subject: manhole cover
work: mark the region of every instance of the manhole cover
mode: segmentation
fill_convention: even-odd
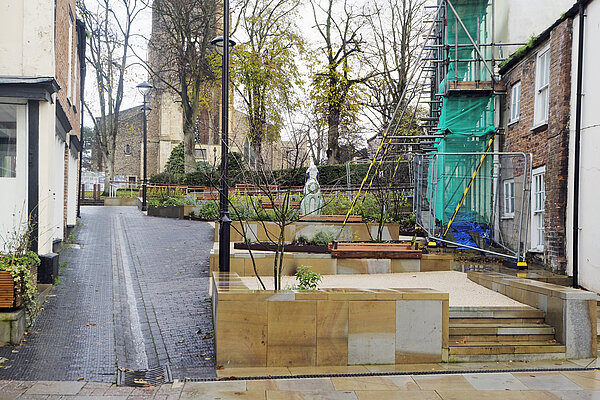
[[[144,370],[140,370],[136,371],[127,369],[118,368],[117,379],[117,386],[136,386],[140,387],[149,386],[154,386],[166,383],[172,383],[172,374],[169,366],[163,366]]]

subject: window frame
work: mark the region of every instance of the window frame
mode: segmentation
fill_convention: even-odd
[[[549,103],[550,95],[549,91],[550,83],[550,46],[548,45],[537,53],[536,57],[535,80],[534,107],[534,118],[533,120],[534,128],[547,124],[549,113]],[[545,98],[543,97],[543,93],[546,93]]]
[[[511,89],[509,109],[509,119],[508,123],[511,124],[518,122],[520,118],[520,108],[521,86],[521,80],[512,85]],[[517,110],[515,116],[515,104]]]
[[[546,170],[545,165],[534,169],[532,172],[531,189],[531,251],[534,252],[543,252],[545,247],[545,202],[546,198],[545,183],[545,174]],[[541,190],[538,190],[537,183],[537,177],[541,177]],[[541,224],[536,223],[536,219],[541,220]],[[536,232],[532,231],[536,226]],[[534,241],[534,234],[537,235]]]
[[[515,212],[515,182],[514,178],[510,178],[512,179],[507,179],[503,181],[503,206],[504,204],[503,213],[503,218],[514,218]],[[507,187],[511,189],[507,191]]]
[[[73,68],[73,55],[74,23],[74,19],[72,11],[69,6],[68,20],[69,24],[68,43],[68,65],[67,98],[70,102],[72,106],[73,104]]]

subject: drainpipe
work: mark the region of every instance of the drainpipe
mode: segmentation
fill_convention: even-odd
[[[579,226],[580,170],[580,153],[581,131],[582,99],[583,58],[584,46],[584,5],[582,0],[578,1],[579,9],[578,59],[577,71],[576,94],[575,138],[574,149],[574,202],[573,225],[573,287],[578,289],[579,285]]]

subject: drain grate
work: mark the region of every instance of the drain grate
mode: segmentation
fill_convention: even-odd
[[[136,371],[132,370],[119,368],[117,374],[117,386],[135,386],[139,387],[160,385],[164,383],[171,383],[173,380],[171,370],[169,366],[160,366],[162,367],[151,368],[147,370],[140,370]]]

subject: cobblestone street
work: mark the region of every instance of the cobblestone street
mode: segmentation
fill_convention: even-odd
[[[208,257],[212,242],[213,228],[207,223],[202,222],[146,217],[135,207],[82,207],[82,224],[76,229],[74,243],[63,250],[60,256],[61,267],[60,282],[55,286],[35,324],[22,346],[0,348],[0,356],[5,359],[0,365],[0,379],[41,380],[77,380],[114,382],[117,368],[142,369],[170,365],[175,379],[214,377],[214,352],[208,283],[209,279]]]

